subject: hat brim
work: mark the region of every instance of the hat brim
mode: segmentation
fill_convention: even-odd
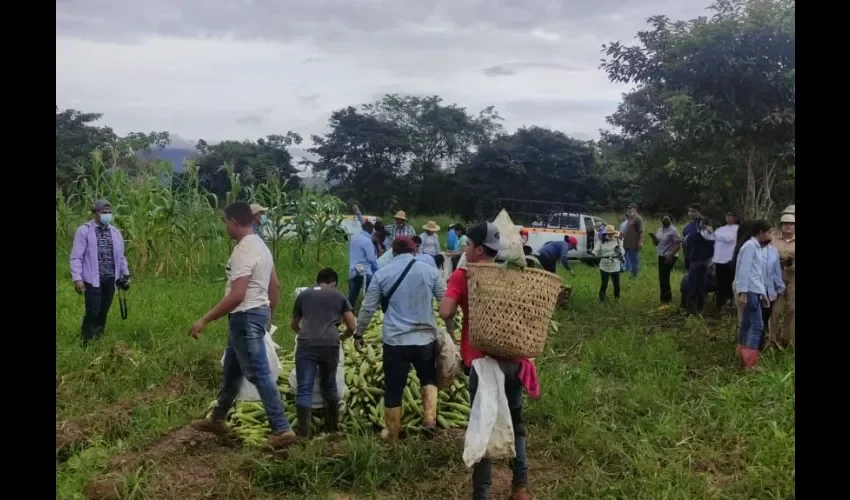
[[[425,230],[433,232],[437,232],[441,230],[440,226],[435,224],[431,225],[426,224],[421,227]]]
[[[406,221],[408,220],[407,217],[401,214],[398,213],[393,216],[393,219]]]

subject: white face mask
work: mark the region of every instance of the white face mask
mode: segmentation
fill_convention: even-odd
[[[107,214],[102,214],[100,215],[100,219],[101,223],[105,225],[109,225],[113,220],[113,214],[109,213],[105,213]]]

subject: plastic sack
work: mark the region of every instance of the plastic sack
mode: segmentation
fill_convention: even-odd
[[[282,371],[282,367],[276,351],[280,347],[273,341],[272,336],[276,331],[277,327],[272,325],[269,331],[266,332],[264,337],[265,349],[272,380],[276,382]],[[261,399],[256,386],[243,377],[239,392],[237,396],[237,400],[242,401],[261,401]],[[223,368],[224,364],[226,353],[222,356],[221,363]]]
[[[337,390],[340,398],[340,404],[344,406],[344,400],[349,392],[345,381],[344,362],[344,351],[341,343],[339,350],[339,362],[337,366],[336,377]],[[324,401],[321,390],[319,373],[317,372],[313,384],[311,408],[316,409],[324,408]],[[296,370],[294,366],[289,375],[289,383],[293,392],[297,394],[297,377]],[[297,345],[295,349],[297,352]]]
[[[497,260],[503,261],[516,266],[525,267],[526,265],[525,256],[523,250],[523,243],[519,228],[514,224],[506,210],[502,209],[501,211],[493,222],[499,229],[501,243],[504,247],[497,255]]]
[[[513,425],[505,389],[505,380],[504,375],[497,361],[489,357],[474,359],[472,366],[478,376],[478,384],[465,436],[463,460],[467,467],[471,467],[483,458],[497,459],[504,458],[512,458],[516,456]]]
[[[459,350],[453,339],[451,334],[444,328],[439,328],[437,334],[436,343],[437,341],[438,355],[436,360],[437,378],[437,385],[440,390],[451,385],[462,372],[462,363]]]

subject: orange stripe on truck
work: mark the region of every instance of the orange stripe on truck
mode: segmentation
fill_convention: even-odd
[[[529,227],[523,227],[520,231],[528,234],[535,233],[551,233],[562,234],[579,235],[586,234],[585,231],[569,229],[553,229],[549,228]]]

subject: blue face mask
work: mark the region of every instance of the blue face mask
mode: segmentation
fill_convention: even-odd
[[[104,225],[108,225],[112,223],[113,219],[113,214],[109,213],[105,214],[101,214],[100,216],[100,220]]]
[[[267,218],[266,214],[262,214],[260,218],[260,225],[266,225],[267,223]]]

